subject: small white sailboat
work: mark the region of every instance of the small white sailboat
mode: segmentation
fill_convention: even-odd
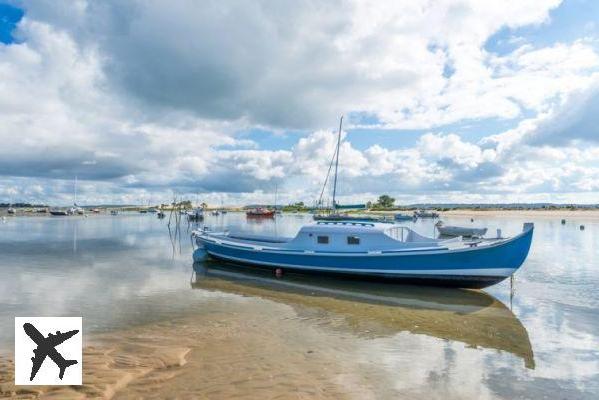
[[[71,209],[71,210],[70,214],[74,215],[75,214],[80,215],[84,215],[85,213],[84,209],[81,207],[77,205],[77,185],[78,183],[77,176],[75,176],[74,191],[74,205]]]
[[[200,221],[204,220],[204,209],[199,207],[194,210],[187,211],[186,213],[188,220],[193,221]]]

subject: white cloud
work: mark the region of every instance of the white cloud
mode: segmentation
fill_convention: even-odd
[[[372,115],[383,128],[423,128],[429,130],[410,148],[387,148],[377,144],[361,150],[346,140],[341,147],[340,190],[347,199],[386,191],[414,198],[491,198],[506,193],[557,194],[597,191],[596,87],[599,56],[590,38],[538,48],[524,41],[517,50],[504,56],[487,52],[483,45],[498,29],[549,23],[549,11],[559,5],[559,0],[494,4],[475,1],[420,3],[342,1],[324,4],[307,1],[274,4],[260,1],[235,3],[207,2],[200,8],[193,2],[91,2],[80,0],[76,2],[25,2],[26,16],[17,27],[18,44],[0,45],[0,176],[0,193],[6,196],[67,202],[75,174],[82,180],[82,195],[89,202],[133,201],[143,196],[156,196],[172,188],[176,193],[228,192],[239,201],[268,197],[277,183],[289,194],[309,201],[323,181],[337,140],[334,131],[320,130],[342,113],[350,116],[350,129],[357,115]],[[464,120],[522,118],[523,113],[534,115],[513,128],[475,143],[441,130],[443,125]],[[239,137],[235,132],[256,128],[279,130],[303,128],[291,149],[261,149],[261,143]]]

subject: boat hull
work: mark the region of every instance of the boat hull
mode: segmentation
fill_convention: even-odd
[[[274,218],[275,214],[274,210],[273,212],[256,213],[252,213],[250,212],[246,213],[246,217],[251,218]]]
[[[304,252],[288,250],[253,249],[245,246],[234,246],[208,240],[198,237],[198,243],[203,245],[203,250],[212,257],[234,263],[272,269],[283,268],[302,273],[336,275],[364,279],[403,281],[409,283],[468,288],[483,288],[495,284],[512,275],[521,265],[528,254],[532,239],[532,228],[509,240],[493,245],[452,250],[412,251],[392,251],[375,254],[369,253],[348,253]]]
[[[341,277],[344,279],[379,282],[384,281],[415,285],[420,285],[446,287],[477,289],[485,288],[496,284],[506,279],[504,276],[487,276],[465,275],[432,275],[404,274],[400,275],[392,274],[379,274],[315,270],[307,269],[300,267],[285,267],[285,271],[315,276]],[[239,266],[243,266],[254,269],[273,270],[282,266],[273,266],[260,264],[256,264],[245,261],[232,260],[232,259],[211,253],[208,253],[213,259]]]
[[[480,237],[484,236],[487,232],[487,228],[472,228],[449,226],[437,226],[437,230],[439,231],[440,235],[445,236],[455,237],[459,236],[468,237],[472,237],[476,236]]]
[[[69,215],[68,212],[64,211],[50,211],[50,214],[54,216],[67,216]]]

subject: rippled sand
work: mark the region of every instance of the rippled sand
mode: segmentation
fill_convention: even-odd
[[[488,295],[465,292],[457,299],[440,296],[436,300],[448,306],[444,309],[425,308],[427,295],[420,298],[409,294],[359,299],[345,299],[336,288],[335,296],[325,293],[297,293],[290,287],[272,288],[264,285],[217,278],[202,278],[191,284],[194,288],[227,294],[222,298],[216,298],[192,316],[161,323],[146,325],[92,337],[84,350],[84,385],[79,387],[14,387],[12,360],[0,359],[0,396],[21,398],[75,399],[84,398],[195,398],[218,399],[241,398],[253,399],[428,398],[442,394],[424,387],[401,392],[379,367],[376,358],[360,357],[356,351],[372,338],[395,335],[399,332],[459,341],[473,348],[478,347],[506,351],[523,359],[528,368],[535,367],[526,331],[506,308]],[[380,299],[387,299],[409,305],[387,304]],[[460,398],[459,386],[456,393],[443,398]]]
[[[256,398],[340,398],[359,396],[359,388],[367,386],[367,382],[337,361],[336,354],[343,349],[344,343],[331,343],[331,339],[314,327],[301,321],[290,308],[273,303],[263,301],[258,309],[255,303],[231,304],[230,309],[166,323],[141,327],[98,337],[84,350],[84,385],[80,387],[51,388],[45,387],[16,387],[11,383],[14,379],[12,361],[2,359],[0,392],[4,397],[74,399],[90,397],[107,398]],[[355,385],[350,396],[348,389]]]

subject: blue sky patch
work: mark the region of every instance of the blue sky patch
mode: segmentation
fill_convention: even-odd
[[[24,14],[23,10],[4,3],[0,3],[0,42],[6,44],[10,44],[15,41],[12,34],[18,23],[22,18]]]
[[[538,25],[528,25],[514,29],[506,27],[502,28],[488,39],[484,47],[488,51],[502,56],[508,54],[524,44],[528,43],[536,47],[550,46],[556,43],[568,43],[586,36],[595,36],[599,31],[599,1],[593,0],[566,0],[558,7],[549,12],[549,21]]]

